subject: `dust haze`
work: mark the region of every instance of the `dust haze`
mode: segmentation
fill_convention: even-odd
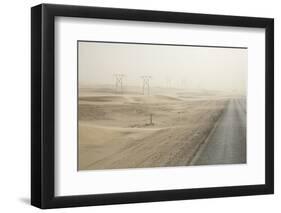
[[[247,81],[247,48],[230,48],[140,44],[93,42],[78,41],[78,53],[79,101],[78,105],[79,113],[78,127],[79,132],[78,149],[78,170],[112,169],[185,166],[192,165],[238,163],[246,163],[246,103]],[[226,145],[225,140],[230,140],[229,134],[233,138]],[[219,156],[216,150],[227,150],[222,152]],[[217,142],[224,139],[222,146]],[[240,140],[236,142],[237,136]]]
[[[139,86],[142,82],[139,76],[148,75],[152,76],[151,86],[160,87],[166,87],[168,84],[173,87],[186,87],[196,89],[218,90],[226,92],[237,92],[244,95],[246,90],[247,70],[247,49],[222,48],[204,47],[177,46],[155,45],[125,44],[85,42],[79,42],[79,81],[80,87],[86,87],[99,84],[110,84],[114,81],[113,76],[114,73],[121,73],[125,75],[125,81],[127,85]]]

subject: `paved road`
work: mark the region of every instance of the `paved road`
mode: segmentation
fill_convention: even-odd
[[[197,154],[191,163],[193,165],[228,164],[246,163],[246,99],[233,99],[229,102],[228,106],[222,115],[216,126],[211,133],[208,138],[200,148]]]

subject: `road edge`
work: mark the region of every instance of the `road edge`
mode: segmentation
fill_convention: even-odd
[[[222,115],[223,115],[228,107],[229,103],[230,105],[230,99],[227,104],[225,105],[227,105],[223,110],[221,114],[211,130],[210,131],[206,138],[198,145],[191,158],[187,163],[188,166],[193,166],[197,165],[195,164],[198,159],[206,146],[207,145],[210,138],[214,133],[217,128],[218,124],[219,124],[223,117]]]

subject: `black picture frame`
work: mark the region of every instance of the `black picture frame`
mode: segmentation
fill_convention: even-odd
[[[148,202],[176,200],[206,198],[268,194],[274,193],[274,20],[270,18],[264,18],[233,16],[201,14],[172,12],[142,10],[122,9],[95,7],[42,4],[31,8],[31,204],[42,209],[51,208],[70,207],[114,204]],[[245,27],[258,28],[264,28],[266,33],[265,63],[265,97],[266,102],[265,133],[265,184],[257,185],[235,186],[231,186],[207,188],[152,191],[122,193],[102,194],[63,196],[56,197],[54,194],[55,184],[54,156],[55,144],[55,87],[54,83],[55,73],[54,65],[55,56],[54,52],[55,48],[54,39],[54,21],[57,16],[69,17],[94,18],[137,21],[190,24]]]

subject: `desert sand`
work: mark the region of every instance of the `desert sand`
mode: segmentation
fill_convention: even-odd
[[[137,88],[131,87],[122,92],[117,93],[113,87],[108,87],[105,86],[93,88],[79,88],[79,115],[78,170],[114,169],[131,168],[168,167],[189,165],[200,146],[205,140],[224,110],[230,100],[230,96],[216,91],[211,92],[203,91],[186,91],[182,89],[176,89],[154,88],[150,95],[144,95],[139,92]]]

